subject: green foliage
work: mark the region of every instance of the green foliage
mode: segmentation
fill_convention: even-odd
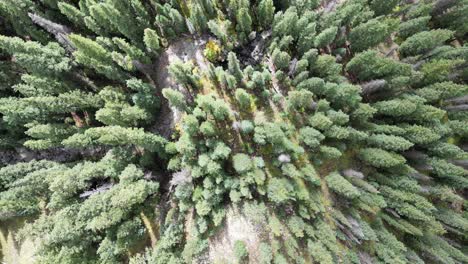
[[[359,155],[362,160],[372,166],[379,168],[385,168],[394,167],[405,163],[405,159],[401,156],[395,153],[388,152],[384,150],[375,148],[366,148],[361,150]]]
[[[320,130],[325,130],[329,128],[333,123],[327,116],[322,113],[317,113],[310,117],[308,121],[311,126]]]
[[[341,71],[341,65],[337,63],[336,62],[336,58],[330,55],[326,54],[327,55],[320,55],[317,59],[316,63],[315,64],[314,63],[312,68],[313,72],[317,73],[318,76],[328,81],[337,81],[339,78],[339,74]]]
[[[268,28],[270,27],[273,20],[275,9],[275,7],[272,0],[262,0],[258,5],[257,9],[258,11],[258,20],[260,25],[264,28]]]
[[[374,46],[384,41],[388,37],[391,32],[392,27],[390,21],[380,21],[376,19],[373,19],[359,25],[350,32],[349,38],[351,45],[352,50],[357,52],[365,50]]]
[[[334,40],[338,30],[338,28],[334,26],[324,30],[319,34],[315,37],[314,44],[314,46],[318,48],[322,48],[332,43],[333,39]]]
[[[186,101],[185,100],[185,96],[180,92],[176,90],[169,88],[164,88],[162,91],[163,96],[168,100],[171,105],[182,111],[185,111],[187,107]]]
[[[346,69],[349,72],[353,74],[361,81],[366,81],[374,79],[383,78],[389,78],[397,76],[409,76],[411,73],[411,69],[410,65],[398,62],[391,59],[382,57],[375,51],[370,50],[358,54],[347,64]]]
[[[371,135],[368,139],[369,144],[373,145],[373,146],[388,150],[395,151],[401,151],[406,150],[413,146],[414,144],[403,138],[398,136],[389,135],[381,134],[374,134],[376,135]]]
[[[411,114],[416,111],[417,107],[418,107],[416,103],[414,103],[410,100],[400,99],[392,99],[394,100],[385,101],[381,101],[373,105],[373,107],[377,109],[380,114],[392,116],[406,116]]]
[[[243,74],[240,68],[240,64],[238,59],[237,58],[235,53],[231,52],[228,55],[228,69],[231,74],[235,77],[238,82],[239,82],[242,80],[243,76]]]
[[[87,129],[83,134],[75,134],[61,142],[66,146],[73,147],[77,147],[89,146],[95,144],[100,144],[112,146],[133,145],[141,147],[153,152],[164,153],[164,145],[167,141],[160,136],[150,133],[146,133],[142,128],[128,128],[117,126],[107,126],[105,127],[99,127]]]
[[[207,22],[208,27],[213,34],[224,43],[228,42],[227,28],[230,26],[231,22],[227,20],[222,22],[215,20],[211,20]]]
[[[435,83],[424,87],[416,91],[417,94],[425,99],[429,102],[435,102],[440,100],[447,99],[454,97],[462,96],[464,94],[468,91],[468,86],[466,85],[457,84],[452,82],[442,82],[438,83]]]
[[[230,109],[226,105],[223,100],[219,99],[218,99],[212,95],[198,95],[196,99],[197,104],[207,113],[211,114],[215,119],[220,121],[224,120],[228,117],[230,113]]]
[[[238,23],[236,27],[236,30],[241,33],[245,36],[251,32],[252,28],[252,20],[249,14],[249,12],[248,8],[241,8],[237,11],[236,18],[236,19]],[[245,38],[246,37],[241,37],[241,39]]]
[[[208,121],[204,121],[200,126],[200,132],[204,135],[210,137],[208,136],[212,136],[216,135],[216,132],[215,127],[213,123]]]
[[[438,25],[448,28],[457,32],[454,33],[458,36],[462,36],[466,33],[468,29],[466,25],[467,18],[464,15],[468,7],[464,1],[455,1],[451,2],[437,10],[437,18],[436,20]],[[442,10],[442,15],[441,13]]]
[[[326,181],[329,188],[338,193],[348,198],[355,198],[359,196],[360,194],[359,190],[355,187],[337,172],[333,172],[326,177]]]
[[[242,132],[248,134],[254,131],[254,124],[249,120],[242,120],[240,126],[242,127],[240,127]]]
[[[439,1],[358,0],[342,1],[295,0],[203,0],[181,1],[101,0],[63,1],[2,0],[0,6],[0,219],[9,236],[1,241],[36,241],[35,261],[39,263],[200,263],[227,239],[235,246],[222,257],[236,262],[285,263],[466,263],[465,249],[467,228],[465,190],[468,185],[466,165],[468,73],[467,69],[467,0]],[[258,241],[258,253],[249,257],[246,243],[232,238],[232,229],[246,221],[256,229],[253,234],[244,234],[243,241]],[[28,224],[16,235],[9,229],[26,218]]]
[[[410,126],[408,125],[404,127],[405,131],[404,137],[408,140],[416,144],[423,144],[421,145],[432,143],[436,141],[442,137],[434,131],[429,128],[422,126],[418,125],[414,125]]]
[[[284,70],[288,68],[289,66],[290,59],[291,59],[289,54],[286,52],[278,50],[280,49],[275,49],[272,54],[271,56],[273,63],[279,71],[280,70]]]
[[[90,39],[83,37],[79,35],[69,35],[70,39],[77,50],[74,52],[74,56],[78,62],[88,67],[94,68],[97,72],[103,74],[108,78],[114,80],[119,80],[124,78],[124,74],[118,69],[114,63],[112,58],[111,53],[98,43]]]
[[[28,15],[28,12],[33,12],[39,9],[39,8],[35,2],[27,0],[14,1],[16,0],[10,0],[6,1],[2,1],[0,5],[0,11],[1,15],[5,18],[5,26],[2,25],[2,35],[4,30],[5,32],[12,31],[17,35],[22,37],[31,36],[36,40],[41,42],[45,42],[48,38],[46,33],[35,26],[33,22]]]
[[[238,88],[237,90],[236,88],[235,95],[236,99],[238,102],[241,108],[245,109],[249,109],[251,104],[252,99],[251,97],[244,89]]]
[[[57,124],[35,124],[37,125],[30,124],[29,129],[25,133],[33,139],[24,142],[24,146],[25,146],[31,149],[40,150],[60,146],[60,142],[64,139],[76,132],[75,128],[70,126]]]
[[[468,186],[468,181],[466,180],[466,176],[468,172],[463,168],[452,164],[444,160],[438,159],[431,159],[430,164],[433,168],[434,169],[434,173],[437,177],[446,178],[454,183],[454,185],[464,186]]]
[[[135,94],[135,96],[145,96],[149,97],[146,103],[139,100],[133,100],[135,105],[131,105],[125,100],[127,99],[124,93],[112,87],[104,87],[99,93],[100,97],[105,101],[104,107],[96,111],[96,119],[101,122],[107,125],[112,125],[129,126],[138,124],[141,121],[148,121],[152,118],[152,114],[153,108],[157,105],[155,100],[145,91]]]
[[[160,38],[157,33],[157,32],[149,28],[146,28],[144,31],[144,42],[147,49],[152,52],[158,52],[161,47],[161,42]]]
[[[52,42],[44,46],[37,42],[29,41],[24,41],[17,37],[8,37],[0,35],[0,39],[1,49],[7,53],[15,56],[15,61],[30,72],[40,75],[58,75],[71,69],[70,59],[65,56],[65,50],[56,43]]]
[[[242,263],[247,262],[248,257],[248,253],[245,242],[240,240],[238,240],[234,242],[234,254],[236,258],[237,263]]]
[[[329,251],[327,251],[325,247],[319,242],[312,242],[310,239],[307,244],[308,252],[312,257],[314,260],[320,263],[329,264],[333,263],[333,259]]]
[[[15,196],[22,198],[16,202],[21,205],[22,209],[18,208],[26,214],[32,212],[26,208],[28,203],[35,202],[38,210],[45,205],[55,210],[50,215],[43,215],[32,225],[27,227],[28,232],[34,236],[42,236],[48,232],[49,239],[42,241],[44,249],[38,257],[53,261],[64,260],[71,261],[79,256],[86,256],[87,260],[102,261],[109,257],[120,259],[124,250],[129,248],[144,235],[145,231],[140,219],[134,216],[139,210],[140,205],[157,192],[158,184],[143,180],[143,172],[134,165],[125,166],[125,159],[116,159],[110,154],[97,163],[80,163],[71,168],[65,166],[44,161],[20,164],[3,168],[4,172],[12,175],[16,172],[26,173],[22,179],[17,178],[13,188],[1,194],[3,206],[6,198],[15,191]],[[91,186],[89,181],[97,178],[105,179],[109,177],[116,177],[116,183],[111,185],[108,190],[102,192],[96,191],[86,200],[77,199],[79,194]],[[109,256],[106,248],[112,243],[120,250],[114,250]],[[105,233],[104,237],[98,237],[96,233]],[[63,252],[58,255],[51,253],[56,251]],[[91,247],[92,242],[99,247]],[[94,249],[97,255],[91,254]]]
[[[251,158],[247,155],[242,153],[238,153],[233,156],[233,166],[236,171],[237,172],[241,174],[247,172],[253,168],[253,164]]]
[[[272,178],[268,183],[268,194],[269,200],[270,200],[275,203],[280,204],[292,199],[292,195],[294,191],[293,187],[289,181],[290,180],[278,178]]]
[[[81,25],[85,24],[85,19],[86,15],[73,5],[70,4],[65,2],[59,2],[57,5],[61,13],[67,17],[71,22],[76,25]]]
[[[422,74],[424,74],[424,78],[422,81],[423,84],[429,84],[438,82],[449,81],[450,75],[456,72],[456,68],[461,66],[465,62],[462,60],[454,60],[440,59],[438,60],[434,60],[430,62],[423,65],[421,69]]]
[[[0,199],[0,208],[1,214],[0,219],[4,220],[15,217],[20,217],[37,214],[44,206],[42,199],[46,199],[51,194],[47,187],[48,178],[39,176],[61,169],[62,169],[60,165],[49,161],[32,161],[27,163],[19,163],[7,166],[0,169],[1,180]]]
[[[292,7],[287,9],[284,13],[276,13],[274,18],[273,29],[273,36],[279,36],[284,34],[287,35],[289,34],[294,35],[296,34],[296,26],[298,19],[297,9],[294,7]]]
[[[268,244],[261,242],[259,248],[259,263],[264,264],[268,264],[272,262],[273,257],[273,253],[271,248]]]
[[[453,32],[449,30],[437,29],[439,30],[424,31],[416,34],[406,39],[400,46],[399,50],[402,55],[406,57],[409,56],[422,55],[431,50],[441,45],[445,42],[453,37]]]
[[[289,92],[287,99],[287,103],[289,108],[293,110],[296,110],[303,111],[303,109],[309,108],[312,106],[313,100],[313,95],[310,91],[304,90],[301,90],[297,91],[293,91]]]
[[[381,0],[371,0],[370,7],[376,14],[377,15],[381,15],[390,13],[399,3],[399,1],[397,0],[387,0],[389,1]]]
[[[413,35],[422,31],[426,31],[430,28],[428,28],[428,23],[431,18],[430,16],[423,16],[425,17],[420,17],[409,20],[404,22],[400,24],[398,31],[398,34],[400,37],[405,39]]]
[[[10,98],[0,98],[0,112],[4,115],[4,119],[7,123],[16,124],[23,124],[27,122],[31,122],[35,120],[44,122],[48,120],[53,116],[57,116],[74,111],[99,108],[102,104],[102,102],[99,97],[94,94],[76,90],[71,92],[63,93],[57,96],[42,96],[22,98],[8,97]]]
[[[181,84],[186,85],[194,89],[198,88],[198,83],[197,76],[192,73],[192,71],[194,67],[193,63],[189,62],[184,63],[184,62],[178,60],[170,64],[169,69],[168,69],[170,74],[177,82]]]
[[[319,146],[320,146],[320,141],[322,141],[325,137],[324,135],[317,130],[311,127],[304,127],[299,130],[300,135],[300,140],[309,147],[311,148],[315,148]]]

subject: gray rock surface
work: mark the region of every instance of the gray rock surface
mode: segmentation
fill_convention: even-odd
[[[160,91],[164,88],[170,88],[178,90],[184,94],[189,102],[193,99],[185,88],[175,83],[172,79],[169,73],[168,68],[171,63],[175,61],[180,60],[184,62],[191,61],[202,71],[206,71],[208,67],[207,61],[203,55],[203,51],[208,40],[208,36],[195,37],[187,36],[180,39],[170,44],[168,48],[159,55],[157,62],[151,65],[144,65],[145,69],[141,71],[147,72],[147,73],[153,81],[156,88],[156,94],[162,98],[160,113],[159,113],[151,130],[152,131],[161,135],[166,138],[169,138],[173,131],[175,125],[181,120],[182,114],[181,112],[174,108],[169,106],[168,102],[162,96]]]
[[[208,256],[209,254],[209,263],[234,263],[236,259],[234,253],[234,243],[239,240],[244,242],[249,253],[249,263],[259,263],[259,249],[263,227],[255,224],[242,214],[239,209],[233,206],[229,206],[227,209],[226,217],[222,227],[217,234],[210,238],[209,243]]]

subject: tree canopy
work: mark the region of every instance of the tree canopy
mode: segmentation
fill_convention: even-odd
[[[0,5],[0,255],[4,263],[19,263],[22,242],[34,241],[31,263],[266,263],[467,263],[468,223],[467,205],[468,169],[468,0],[430,0],[410,1],[388,0],[195,0],[187,1],[165,0],[1,0]]]

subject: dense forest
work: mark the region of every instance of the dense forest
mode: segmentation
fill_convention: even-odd
[[[162,264],[189,263],[316,263],[331,264],[468,263],[468,152],[468,0],[43,0],[0,0],[0,258],[6,264],[41,263],[73,264],[100,263]]]

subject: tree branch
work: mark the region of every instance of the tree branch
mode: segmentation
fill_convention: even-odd
[[[72,44],[68,37],[68,35],[73,31],[67,27],[66,26],[55,23],[36,14],[32,13],[28,13],[28,16],[31,18],[32,22],[36,24],[44,29],[48,32],[52,34],[53,34],[56,39],[68,52],[72,53],[75,49]]]

